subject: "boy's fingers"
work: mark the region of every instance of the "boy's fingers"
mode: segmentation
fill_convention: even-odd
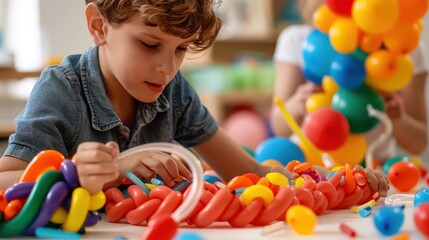
[[[78,172],[83,175],[90,175],[95,172],[98,174],[114,174],[118,172],[118,168],[116,164],[113,164],[109,162],[98,162],[100,163],[95,163],[85,164],[79,165]]]
[[[81,177],[79,179],[81,186],[89,191],[90,194],[93,195],[103,190],[103,188],[105,183],[110,182],[116,179],[117,177],[117,173],[116,175],[108,174],[103,174],[101,175],[93,175]]]
[[[117,143],[113,141],[110,141],[104,145],[108,147],[109,149],[110,147],[110,152],[113,158],[116,158],[119,154],[120,152],[119,147]]]

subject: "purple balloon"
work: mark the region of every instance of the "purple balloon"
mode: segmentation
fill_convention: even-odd
[[[45,226],[49,221],[52,216],[68,194],[69,190],[68,185],[64,182],[57,182],[52,186],[47,195],[44,203],[38,215],[28,227],[24,230],[24,235],[34,235],[35,231],[37,227]]]
[[[11,200],[18,199],[23,199],[27,198],[30,194],[35,184],[35,182],[24,182],[22,183],[17,183],[9,187],[5,192],[6,199],[9,203]]]
[[[67,183],[72,189],[74,189],[80,186],[80,183],[78,178],[77,171],[75,164],[70,160],[66,159],[61,165],[61,172],[62,172]]]

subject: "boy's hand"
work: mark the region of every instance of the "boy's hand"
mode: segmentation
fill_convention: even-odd
[[[119,146],[114,142],[110,142],[103,144],[96,142],[86,142],[79,145],[74,158],[81,186],[89,191],[91,195],[95,194],[102,190],[104,185],[115,180],[119,177],[118,166],[114,163],[114,159],[119,155]]]
[[[149,181],[157,175],[155,174],[159,174],[163,180],[165,184],[171,187],[175,185],[174,179],[175,179],[181,176],[189,180],[192,179],[192,174],[185,166],[182,162],[178,160],[173,156],[169,154],[159,151],[146,151],[134,156],[132,156],[125,158],[120,157],[115,161],[118,165],[120,175],[125,176],[126,171],[131,171],[138,176],[144,178]]]

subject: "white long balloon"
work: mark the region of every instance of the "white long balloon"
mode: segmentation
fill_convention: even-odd
[[[188,165],[193,175],[193,180],[189,194],[180,206],[176,210],[171,217],[175,222],[179,223],[191,213],[197,205],[202,194],[203,188],[203,169],[200,161],[187,149],[180,145],[171,143],[156,142],[154,143],[150,143],[131,148],[127,150],[122,152],[118,157],[118,159],[122,159],[145,151],[161,151],[170,153],[175,154],[183,159]]]
[[[384,124],[385,130],[385,131],[368,146],[366,155],[365,159],[366,167],[369,168],[374,168],[374,162],[373,155],[374,151],[387,141],[391,136],[392,134],[392,124],[391,120],[387,115],[387,114],[383,112],[376,109],[369,104],[368,106],[367,104],[367,109],[370,116],[377,118],[380,122]]]

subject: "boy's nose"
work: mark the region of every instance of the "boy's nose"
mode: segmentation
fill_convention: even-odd
[[[162,73],[168,75],[172,76],[176,71],[177,65],[176,67],[175,55],[165,54],[164,57],[159,58],[157,65],[157,71]]]

